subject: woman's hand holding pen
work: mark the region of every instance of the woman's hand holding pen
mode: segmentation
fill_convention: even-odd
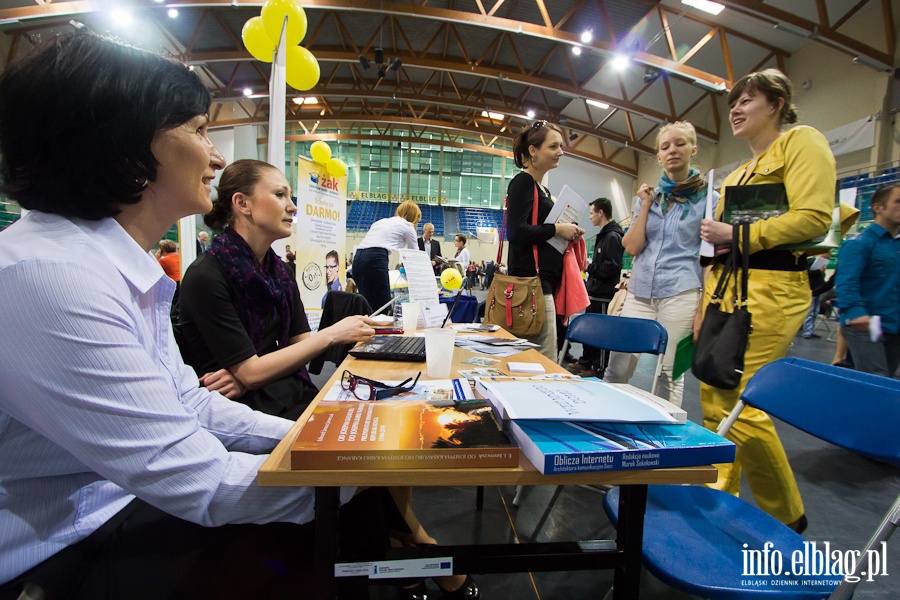
[[[376,332],[374,328],[377,322],[368,317],[360,315],[354,315],[343,319],[334,325],[325,329],[322,333],[326,333],[331,336],[331,343],[335,344],[344,343],[354,343],[366,340],[374,336]]]
[[[558,235],[571,242],[574,242],[586,232],[576,224],[562,223],[557,223],[555,226],[555,233]]]

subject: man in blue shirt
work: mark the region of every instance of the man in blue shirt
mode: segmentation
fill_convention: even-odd
[[[875,217],[874,222],[856,238],[847,242],[840,250],[836,286],[837,296],[841,306],[841,326],[857,369],[879,375],[898,378],[897,369],[900,364],[900,236],[900,183],[879,188],[870,200]]]

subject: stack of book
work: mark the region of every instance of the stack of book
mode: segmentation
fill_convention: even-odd
[[[658,397],[628,385],[610,384],[594,379],[541,381],[532,379],[495,377],[476,379],[476,388],[489,402],[525,455],[541,473],[548,474],[677,467],[733,462],[735,455],[735,444],[688,420],[684,410]]]
[[[518,467],[520,458],[519,449],[500,428],[490,407],[483,400],[465,400],[447,404],[419,399],[376,401],[321,401],[303,426],[291,450],[291,467],[297,470],[333,470]]]

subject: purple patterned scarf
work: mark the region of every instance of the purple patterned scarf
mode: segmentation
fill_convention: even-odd
[[[296,283],[283,263],[270,247],[261,263],[245,240],[230,227],[213,239],[207,252],[217,260],[232,283],[231,288],[232,297],[236,311],[249,336],[258,355],[261,355],[261,346],[267,326],[272,319],[279,319],[282,326],[278,336],[278,347],[283,348],[288,345],[291,321],[293,316],[292,297]],[[305,365],[296,374],[300,379],[312,385]]]

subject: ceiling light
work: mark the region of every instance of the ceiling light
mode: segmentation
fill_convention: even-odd
[[[773,27],[773,29],[801,38],[810,39],[819,34],[816,30],[814,33],[802,28],[786,23],[776,23]]]
[[[359,55],[358,59],[360,64],[363,68],[363,69],[368,70],[370,66],[370,62],[366,56],[364,55]]]
[[[128,12],[120,10],[115,10],[111,12],[111,16],[115,23],[120,26],[127,27],[131,25],[132,21],[131,15]]]
[[[580,55],[582,51],[580,46],[573,46],[572,48],[572,52],[575,56],[579,56]]]
[[[682,0],[683,4],[690,6],[711,14],[717,15],[724,10],[725,6],[719,3],[708,0]]]
[[[252,95],[252,93],[253,93],[251,88],[247,87],[248,88],[244,88],[243,91],[244,96],[248,97]]]
[[[534,118],[536,114],[534,110],[528,110],[526,114],[529,119],[533,119]]]
[[[705,80],[696,79],[692,82],[696,85],[702,88],[709,90],[713,92],[723,92],[728,90],[724,82],[719,82],[715,83],[709,82]]]
[[[314,97],[295,97],[291,99],[295,104],[300,105],[315,105],[319,103],[318,98]]]
[[[614,69],[619,71],[623,70],[628,67],[630,63],[630,59],[624,55],[619,54],[615,55],[611,61],[611,64]]]
[[[396,71],[402,66],[402,60],[398,57],[391,62],[391,63],[389,67],[389,70]]]
[[[178,11],[178,10],[174,8],[170,8],[167,13],[169,17],[173,19],[178,17],[179,12]]]
[[[502,120],[504,116],[502,113],[491,112],[487,111],[482,111],[481,116],[484,117],[489,118],[493,120]]]
[[[594,106],[601,109],[608,109],[609,105],[605,103],[595,100],[591,99],[587,99],[586,101],[588,105]]]
[[[852,59],[853,64],[865,66],[879,72],[889,72],[893,70],[890,66],[865,56],[860,55]]]
[[[580,39],[582,43],[587,44],[589,44],[592,40],[592,32],[589,28],[589,30],[584,31],[581,35]]]

